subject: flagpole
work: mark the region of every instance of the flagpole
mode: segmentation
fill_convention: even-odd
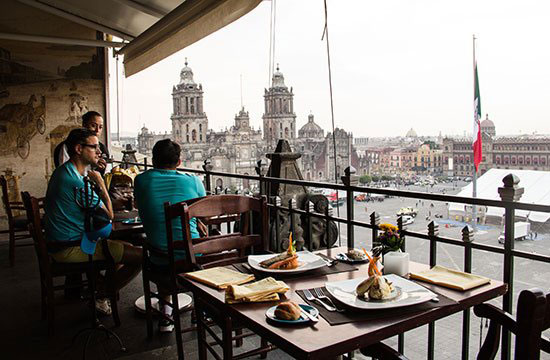
[[[473,64],[474,86],[474,101],[476,97],[476,65],[475,44],[476,38],[474,33],[473,38]],[[472,197],[475,198],[477,197],[477,169],[475,164],[475,160],[474,160],[473,173],[473,188]],[[478,231],[477,230],[477,207],[474,203],[472,214],[473,220],[473,224],[474,232]],[[474,117],[477,112],[474,104]],[[474,152],[474,147],[472,147],[472,151]],[[473,154],[472,159],[476,156]],[[472,135],[475,136],[475,134]]]

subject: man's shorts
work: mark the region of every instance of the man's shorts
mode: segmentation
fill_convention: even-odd
[[[82,251],[79,246],[74,246],[54,253],[50,253],[50,255],[55,261],[63,263],[79,263],[88,261],[88,255],[83,252]],[[113,258],[115,263],[120,263],[122,259],[124,251],[124,244],[119,241],[107,240],[109,251]],[[103,246],[98,243],[95,253],[93,256],[93,260],[105,260],[105,257],[103,253]]]

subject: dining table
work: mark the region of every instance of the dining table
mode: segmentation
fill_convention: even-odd
[[[289,289],[280,301],[272,302],[229,304],[225,302],[225,292],[214,288],[181,275],[181,280],[193,293],[197,311],[215,311],[225,315],[226,323],[237,322],[297,359],[325,359],[348,353],[437,320],[467,309],[505,294],[508,286],[503,282],[491,279],[490,283],[465,291],[460,291],[424,282],[417,282],[437,295],[442,301],[441,306],[434,304],[426,306],[414,305],[406,309],[368,310],[345,309],[343,318],[347,321],[335,321],[322,313],[317,323],[303,323],[292,325],[286,325],[271,321],[266,318],[266,310],[282,301],[290,300],[300,304],[308,304],[301,296],[303,289],[322,288],[329,282],[360,278],[367,278],[368,263],[355,264],[346,271],[325,272],[315,276],[306,272],[282,278]],[[336,247],[316,252],[332,260],[337,255],[347,251],[347,247]],[[200,359],[206,359],[205,341],[200,339],[204,331],[199,328],[198,342]],[[429,269],[428,265],[410,261],[410,272],[417,272]],[[224,359],[232,356],[230,345],[224,348]],[[235,269],[251,268],[245,264]]]

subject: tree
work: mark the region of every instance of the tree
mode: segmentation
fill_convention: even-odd
[[[369,175],[362,175],[361,177],[360,175],[359,182],[362,184],[367,184],[371,182],[372,181],[372,177]]]

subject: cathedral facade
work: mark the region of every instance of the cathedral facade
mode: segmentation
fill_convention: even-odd
[[[202,169],[205,160],[209,160],[213,167],[213,171],[252,175],[256,175],[255,168],[257,160],[267,161],[265,154],[273,151],[279,140],[283,139],[288,140],[293,150],[302,154],[298,162],[305,180],[315,181],[334,181],[335,177],[333,141],[333,137],[330,133],[325,136],[324,131],[314,120],[314,116],[310,113],[307,123],[297,131],[293,100],[294,96],[292,87],[288,88],[285,84],[283,75],[278,68],[273,74],[271,87],[264,90],[263,134],[260,129],[254,129],[250,124],[249,114],[243,106],[234,117],[233,125],[227,130],[217,132],[208,128],[208,118],[204,109],[202,84],[195,83],[193,72],[186,61],[185,66],[180,73],[180,82],[172,88],[173,109],[171,117],[172,133],[158,134],[152,133],[144,126],[138,136],[138,151],[150,156],[154,143],[163,138],[170,137],[182,146],[182,166],[188,168]],[[358,159],[352,146],[353,136],[342,129],[335,129],[337,173],[343,175],[344,168],[354,164],[356,168]],[[230,188],[254,188],[259,185],[237,179],[214,176],[212,185],[220,189]]]

